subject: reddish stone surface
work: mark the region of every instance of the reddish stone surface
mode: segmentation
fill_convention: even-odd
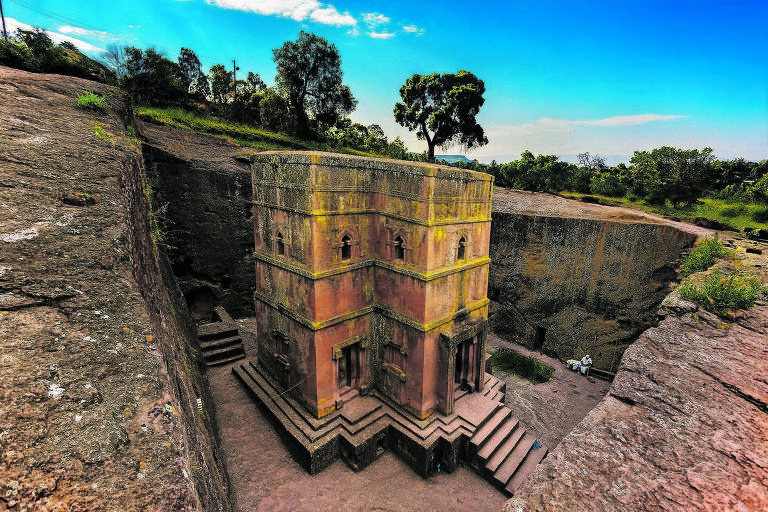
[[[455,357],[460,343],[477,344],[471,366],[458,379],[467,379],[475,388],[482,386],[486,329],[478,329],[478,321],[486,319],[492,178],[488,175],[433,165],[319,153],[292,153],[270,152],[252,156],[256,274],[255,310],[260,321],[259,340],[259,361],[278,383],[293,392],[317,418],[330,413],[355,390],[375,388],[416,416],[424,419],[436,410],[451,412]],[[288,341],[282,354],[274,336]],[[462,330],[475,333],[467,340]]]
[[[768,509],[768,365],[768,304],[760,303],[733,322],[728,322],[691,304],[675,299],[673,294],[661,308],[666,317],[657,328],[646,331],[625,353],[616,379],[607,397],[559,445],[505,506],[505,510],[732,510],[755,511]],[[765,258],[747,263],[765,268]]]

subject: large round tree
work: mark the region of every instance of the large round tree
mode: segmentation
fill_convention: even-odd
[[[476,121],[476,117],[484,101],[483,95],[485,91],[484,82],[468,71],[461,70],[454,74],[450,73],[425,75],[415,74],[400,88],[401,102],[396,103],[394,109],[395,121],[412,131],[415,130],[418,138],[427,142],[429,160],[434,160],[434,146],[444,147],[456,143],[468,148],[485,145],[488,141],[481,126]]]
[[[279,92],[287,99],[289,107],[294,117],[296,136],[305,137],[310,135],[308,112],[320,123],[331,126],[354,110],[357,104],[348,86],[342,83],[341,57],[336,46],[318,35],[301,31],[297,41],[287,41],[279,48],[273,50],[273,59],[277,66],[276,86]]]

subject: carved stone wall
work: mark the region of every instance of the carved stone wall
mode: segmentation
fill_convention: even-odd
[[[302,383],[291,390],[319,417],[331,412],[347,398],[349,391],[338,379],[338,372],[351,364],[353,392],[374,387],[420,418],[437,409],[444,410],[448,405],[438,402],[438,389],[453,384],[438,378],[439,369],[438,342],[441,332],[451,329],[458,320],[486,317],[492,176],[433,165],[319,153],[267,153],[252,156],[256,274],[255,308],[266,333],[280,323],[290,340],[291,382]],[[340,353],[341,348],[353,345],[355,339],[367,339],[366,346],[352,347],[348,356]],[[266,354],[259,361],[274,373],[280,371]],[[268,349],[270,340],[260,334],[259,348]]]

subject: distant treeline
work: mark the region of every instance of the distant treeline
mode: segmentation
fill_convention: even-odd
[[[43,29],[20,30],[8,41],[0,40],[0,64],[36,72],[49,72],[85,77],[121,87],[131,95],[137,105],[160,107],[180,107],[201,115],[212,115],[231,121],[321,142],[332,148],[346,147],[392,158],[427,161],[427,152],[410,154],[400,136],[390,141],[380,126],[354,123],[348,117],[358,104],[350,89],[342,83],[341,58],[337,48],[322,37],[302,31],[296,41],[288,41],[272,52],[277,71],[274,87],[268,87],[257,72],[241,72],[223,64],[212,65],[206,74],[194,50],[182,48],[176,60],[170,60],[163,51],[112,44],[97,62],[85,56],[71,42],[55,45]],[[561,161],[555,155],[536,155],[526,150],[518,160],[499,164],[460,163],[454,165],[493,174],[497,185],[533,191],[565,191],[644,200],[653,204],[671,202],[674,207],[688,206],[705,196],[742,201],[768,202],[768,162],[715,159],[710,148],[689,150],[664,147],[648,151],[636,151],[628,166],[622,163],[609,168],[601,157],[583,153],[576,164]]]
[[[454,166],[488,173],[495,176],[495,185],[533,191],[557,192],[567,191],[613,197],[626,197],[644,200],[652,204],[663,204],[668,201],[677,208],[695,204],[698,199],[705,196],[751,202],[768,202],[768,161],[753,162],[740,158],[732,160],[719,160],[714,157],[711,148],[687,150],[670,147],[662,147],[648,151],[635,151],[628,166],[622,162],[610,168],[601,157],[584,153],[578,156],[578,164],[561,161],[554,155],[534,155],[529,151],[522,152],[520,160],[499,164],[495,160],[489,165],[478,163],[459,163]]]

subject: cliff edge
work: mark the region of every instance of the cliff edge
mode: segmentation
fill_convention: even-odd
[[[132,129],[132,111],[121,91],[86,80],[54,75],[32,74],[0,66],[0,503],[9,510],[92,511],[230,510],[226,478],[217,455],[211,405],[205,381],[195,362],[194,327],[185,316],[186,307],[152,229],[151,189],[147,187],[139,140]],[[85,89],[102,94],[110,107],[92,112],[78,108],[75,101]]]
[[[730,322],[680,299],[674,291],[663,303],[659,312],[663,318],[657,327],[647,330],[626,350],[616,378],[607,396],[559,445],[505,506],[504,511],[585,510],[726,510],[755,511],[768,509],[768,314],[768,304],[762,302]],[[757,267],[765,281],[766,258],[746,254],[743,264]]]

